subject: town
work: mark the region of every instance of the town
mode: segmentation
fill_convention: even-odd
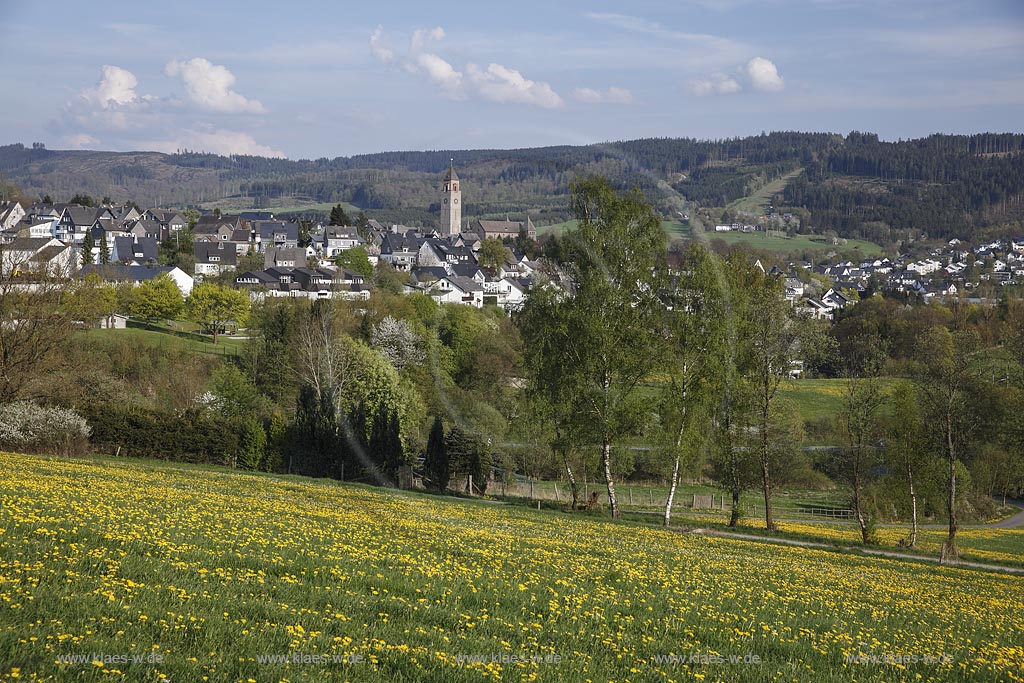
[[[229,214],[191,209],[141,208],[133,204],[89,206],[42,201],[25,205],[15,200],[0,202],[0,266],[6,274],[38,271],[79,278],[94,274],[106,282],[139,284],[162,276],[172,279],[185,297],[198,282],[214,280],[248,292],[252,298],[283,297],[367,299],[373,286],[375,269],[395,274],[390,284],[405,293],[422,292],[438,302],[480,307],[493,304],[510,313],[519,307],[543,266],[537,228],[528,214],[520,220],[462,220],[460,180],[453,166],[439,178],[440,229],[384,224],[361,214],[354,220],[338,206],[330,219],[309,224],[257,210]],[[784,279],[786,299],[802,312],[815,319],[833,320],[837,312],[877,293],[923,303],[961,298],[973,304],[995,304],[1004,289],[1024,281],[1024,238],[1000,239],[973,244],[954,238],[937,246],[919,246],[903,253],[852,261],[833,256],[816,262],[796,260],[767,264],[767,273]],[[776,214],[766,205],[764,217],[747,216],[752,222],[715,225],[714,233],[756,233],[792,224],[794,216]],[[678,264],[679,244],[670,246],[669,265]],[[182,257],[182,245],[191,252]]]

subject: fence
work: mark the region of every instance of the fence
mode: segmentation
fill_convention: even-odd
[[[488,482],[487,494],[511,498],[521,498],[537,501],[571,502],[571,489],[568,483],[539,480],[509,473],[504,479],[500,478]],[[619,505],[626,509],[639,509],[647,512],[652,508],[663,509],[667,501],[667,487],[621,485],[616,488]],[[780,518],[795,518],[815,520],[848,520],[854,517],[853,510],[825,505],[786,505],[772,504],[773,516]],[[677,491],[673,501],[673,509],[715,512],[731,511],[731,497],[727,494],[705,494]],[[587,503],[593,493],[597,493],[601,504],[607,505],[607,490],[604,484],[584,480],[578,483],[578,502]],[[756,517],[764,514],[764,502],[745,502],[745,511],[748,516]]]

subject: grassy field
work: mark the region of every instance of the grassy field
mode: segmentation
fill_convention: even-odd
[[[824,418],[832,418],[842,409],[843,397],[846,390],[846,379],[801,379],[784,381],[779,389],[780,395],[793,402],[799,410],[804,421]],[[884,392],[892,392],[901,380],[897,378],[883,378],[879,380]],[[882,411],[886,411],[888,407],[883,404]]]
[[[564,222],[537,227],[538,236],[551,233],[559,235],[566,231],[576,229],[578,223],[577,219]],[[684,236],[686,228],[684,224],[678,221],[662,221],[662,228],[670,238],[677,236]]]
[[[78,461],[0,454],[5,477],[0,483],[0,680],[255,681],[345,680],[374,681],[657,681],[690,680],[766,681],[1021,680],[1024,661],[1024,578],[823,551],[679,534],[638,525],[324,482],[147,462]]]
[[[84,330],[77,333],[99,337],[112,337],[131,338],[157,345],[170,344],[172,339],[179,341],[194,353],[223,356],[237,355],[241,353],[247,340],[242,339],[233,339],[225,335],[220,335],[215,345],[211,335],[199,334],[197,325],[183,321],[162,321],[150,323],[130,319],[127,330],[103,329]]]
[[[219,208],[225,212],[254,211],[262,211],[280,214],[317,211],[329,213],[334,206],[340,203],[346,212],[353,218],[360,212],[359,208],[346,202],[334,202],[320,203],[293,199],[279,205],[256,209],[252,207],[253,198],[233,197],[205,203],[202,208],[209,209]]]
[[[774,195],[782,192],[790,180],[794,178],[804,170],[799,168],[767,184],[759,190],[751,195],[737,200],[731,203],[728,208],[738,211],[743,211],[760,215],[763,213],[761,207],[772,199]]]

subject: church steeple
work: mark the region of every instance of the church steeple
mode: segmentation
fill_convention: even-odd
[[[450,159],[450,168],[443,174],[442,185],[441,212],[440,230],[443,235],[452,235],[461,233],[461,201],[460,180],[454,169],[454,160]]]

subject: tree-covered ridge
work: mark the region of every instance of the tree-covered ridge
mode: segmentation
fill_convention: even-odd
[[[978,230],[1003,227],[1019,218],[1024,182],[1024,135],[987,133],[969,136],[935,135],[920,139],[883,142],[875,134],[854,132],[845,136],[829,133],[775,132],[755,136],[717,140],[653,138],[586,145],[514,149],[396,151],[346,157],[294,160],[237,155],[227,157],[184,150],[177,153],[53,151],[19,144],[0,147],[0,174],[33,195],[82,192],[142,203],[187,206],[230,202],[233,209],[348,202],[381,220],[431,225],[438,211],[438,176],[454,159],[463,179],[466,217],[474,219],[530,212],[538,225],[565,221],[569,187],[574,179],[596,175],[606,176],[617,190],[639,187],[663,214],[675,217],[684,200],[706,206],[724,206],[755,193],[785,175],[791,179],[775,197],[776,205],[809,210],[806,228],[887,242],[911,229],[931,235],[970,237]]]

